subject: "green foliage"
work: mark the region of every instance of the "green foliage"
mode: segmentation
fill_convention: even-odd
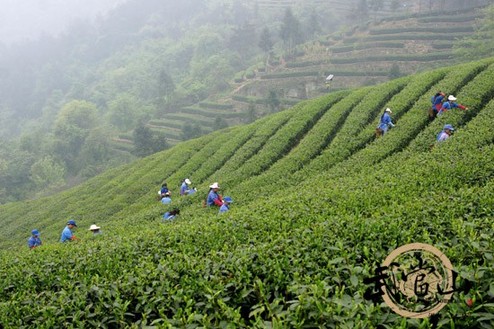
[[[256,107],[254,103],[252,102],[250,102],[248,107],[246,119],[245,118],[246,123],[250,123],[254,122],[257,118],[256,111]]]
[[[234,28],[233,33],[230,37],[228,44],[229,44],[229,48],[235,51],[239,54],[241,58],[246,59],[250,58],[258,52],[255,50],[257,43],[257,39],[256,26],[251,23],[243,23],[242,25]]]
[[[355,50],[360,50],[368,48],[372,46],[372,47],[381,48],[403,48],[405,47],[403,43],[404,42],[393,42],[389,41],[391,42],[372,42],[371,44],[365,43],[354,44],[354,45],[331,47],[330,49],[332,53],[340,53],[347,52]]]
[[[270,90],[267,99],[267,103],[272,113],[273,112],[279,111],[278,110],[281,103],[278,96],[277,92],[274,90]]]
[[[437,16],[427,17],[422,17],[418,18],[418,21],[422,23],[430,23],[447,22],[451,22],[451,16],[439,16],[435,15]],[[472,22],[476,20],[479,16],[480,15],[476,14],[473,15],[469,13],[467,13],[463,15],[455,15],[454,21],[458,23],[459,22]]]
[[[266,74],[261,76],[261,79],[269,79],[286,78],[297,77],[318,76],[320,72],[314,71],[299,71],[297,72],[288,72],[278,73]]]
[[[374,35],[366,37],[365,40],[367,42],[374,42],[393,41],[416,40],[429,40],[433,41],[438,40],[446,40],[453,41],[465,35],[461,34],[455,33],[447,34],[449,33],[414,33],[412,34],[392,34]],[[351,43],[362,41],[361,37],[350,37],[344,39],[343,42],[345,44],[353,44]]]
[[[414,27],[392,28],[388,28],[370,29],[369,32],[372,35],[391,34],[414,33],[421,33],[425,32],[430,33],[449,33],[453,34],[456,33],[460,33],[473,32],[473,27],[469,25],[464,26],[460,26],[438,27],[435,28],[431,27]]]
[[[369,62],[384,61],[422,61],[420,62],[432,61],[447,60],[452,58],[453,54],[447,51],[443,52],[423,54],[410,54],[388,55],[373,55],[357,57],[350,57],[332,58],[330,63],[337,64],[348,64],[364,62],[371,61]]]
[[[41,190],[51,185],[56,185],[64,183],[65,168],[55,162],[52,158],[48,157],[44,157],[35,162],[31,167],[30,172],[30,177],[36,186],[36,189]]]
[[[185,123],[182,128],[182,140],[186,140],[198,137],[202,135],[202,130],[199,124],[195,123],[193,124]]]
[[[251,79],[255,78],[255,74],[256,75],[254,70],[250,69],[249,69],[245,71],[245,76],[247,79]]]
[[[121,130],[129,130],[133,128],[142,117],[143,113],[139,109],[139,104],[137,100],[133,95],[127,94],[119,94],[116,98],[112,100],[108,103],[109,119],[110,123],[114,125]]]
[[[494,142],[493,59],[400,78],[378,86],[330,94],[260,119],[253,124],[221,130],[109,171],[70,190],[43,199],[0,206],[0,257],[0,322],[4,328],[83,327],[234,327],[238,328],[293,327],[362,328],[432,328],[431,319],[408,319],[397,316],[385,305],[366,301],[364,279],[373,276],[375,269],[395,247],[412,242],[431,243],[447,255],[458,274],[457,285],[468,279],[474,284],[469,292],[457,292],[438,316],[437,328],[493,327],[492,286],[494,274],[492,210],[494,197]],[[452,110],[430,123],[426,115],[431,95],[438,90],[449,91],[470,107],[468,111]],[[212,181],[219,181],[222,192],[235,198],[230,211],[220,216],[215,209],[203,209],[200,203]],[[155,201],[156,191],[164,179],[172,190],[173,206],[182,209],[179,219],[160,224],[162,214],[168,209]],[[392,108],[396,127],[377,140],[373,131],[385,107]],[[59,235],[68,217],[77,219],[79,242],[59,244]],[[430,148],[436,134],[446,122],[454,124],[457,130],[449,140]],[[24,243],[32,227],[41,230],[44,245],[29,251]],[[198,187],[197,195],[178,197],[178,187],[186,176]],[[95,223],[103,227],[104,235],[94,240],[86,228]],[[471,308],[464,301],[470,298],[476,300]]]
[[[229,104],[223,104],[206,102],[202,102],[198,105],[202,108],[217,109],[228,110],[233,109],[233,105]]]
[[[77,162],[77,157],[92,129],[96,127],[98,111],[95,105],[87,101],[75,100],[66,104],[59,113],[55,123],[54,132],[55,139],[54,144],[54,151],[57,157],[64,162],[71,173],[77,173],[80,168]]]
[[[225,119],[220,116],[217,116],[214,121],[214,125],[215,129],[222,129],[228,127],[228,123],[225,120]]]
[[[307,76],[317,77],[321,75],[321,71],[300,71],[298,72],[289,72],[266,74],[261,76],[262,79],[276,79],[280,78],[301,77],[309,77]],[[329,72],[323,72],[323,74],[330,73],[336,76],[350,77],[355,76],[383,76],[388,75],[388,72],[380,71],[331,71]],[[293,66],[300,67],[297,64]],[[300,66],[305,66],[302,63]],[[311,65],[308,62],[307,65]]]
[[[269,53],[272,49],[274,44],[271,37],[271,34],[268,27],[264,27],[260,35],[259,40],[258,47],[266,53]]]
[[[133,133],[134,149],[134,154],[138,156],[146,156],[167,148],[168,146],[166,139],[164,135],[153,131],[148,127],[141,123],[135,128]]]
[[[469,60],[478,59],[491,56],[494,49],[494,40],[493,36],[494,30],[494,5],[491,5],[483,10],[484,17],[478,21],[474,34],[456,41],[454,45],[454,51],[456,56],[461,59],[467,59]]]
[[[302,37],[303,39],[300,23],[297,18],[293,14],[290,8],[286,8],[280,31],[280,36],[284,43],[285,49],[289,55],[293,55],[296,45],[302,42]]]
[[[399,65],[396,63],[394,63],[391,68],[388,75],[389,78],[394,79],[399,77],[403,74],[401,74]]]

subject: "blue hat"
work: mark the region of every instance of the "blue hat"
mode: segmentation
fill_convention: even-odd
[[[70,219],[67,223],[67,225],[72,225],[77,227],[76,222],[75,221],[71,219],[71,221]]]
[[[33,229],[35,230],[32,230],[31,234],[32,232],[32,235],[36,235],[37,237],[39,235],[39,231],[37,229]]]
[[[225,201],[229,203],[232,203],[233,201],[231,197],[227,196],[223,198],[223,201]]]
[[[444,130],[448,129],[449,130],[453,131],[454,129],[454,127],[450,124],[446,124],[443,129]]]

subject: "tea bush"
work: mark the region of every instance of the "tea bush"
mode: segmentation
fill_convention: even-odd
[[[378,86],[336,93],[298,105],[245,126],[229,128],[179,144],[170,149],[107,172],[72,189],[43,199],[0,206],[0,328],[175,328],[317,328],[490,328],[494,326],[494,225],[491,218],[494,205],[494,106],[493,59],[489,59],[398,79]],[[383,303],[374,304],[363,297],[368,287],[364,282],[394,248],[414,241],[434,245],[447,255],[458,274],[457,284],[472,283],[470,291],[456,292],[447,306],[431,319],[402,319]],[[439,89],[456,95],[469,111],[451,110],[430,123],[426,115],[431,98]],[[229,212],[219,215],[217,209],[201,208],[201,200],[212,181],[218,181],[234,200]],[[164,179],[172,190],[173,205],[182,209],[177,220],[161,223],[161,216],[167,208],[156,201],[156,192]],[[396,127],[377,140],[373,135],[382,110],[391,106]],[[57,242],[67,218],[74,218],[80,227],[75,231],[80,240],[65,244]],[[196,196],[178,197],[179,183],[188,176],[200,189]],[[45,244],[31,251],[24,245],[32,227],[40,230]],[[435,144],[435,136],[446,122],[454,124],[457,129],[448,140]],[[87,229],[93,222],[103,227],[103,234],[94,238]]]

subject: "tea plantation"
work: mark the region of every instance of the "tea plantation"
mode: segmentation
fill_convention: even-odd
[[[179,144],[171,149],[108,172],[70,190],[47,198],[0,206],[0,328],[412,328],[494,328],[494,80],[494,59],[440,69],[356,90],[331,93],[319,99],[302,102],[289,109],[264,118],[249,125],[230,128]],[[397,315],[383,302],[373,303],[364,296],[370,285],[363,281],[375,275],[376,268],[396,247],[415,242],[430,244],[442,251],[454,265],[458,289],[444,308],[432,318],[408,319]],[[452,110],[431,122],[426,117],[431,98],[439,89],[458,97],[459,102],[468,106],[468,111]],[[210,184],[219,181],[221,193],[235,199],[230,211],[221,215],[201,205]],[[181,208],[181,215],[174,221],[161,223],[162,214],[171,208],[156,201],[156,193],[165,179],[172,191],[172,206]],[[384,108],[391,107],[396,127],[377,140],[373,134]],[[68,219],[76,219],[78,241],[62,245],[57,241]],[[178,191],[182,179],[189,178],[199,190],[194,196],[180,197]],[[449,140],[436,145],[435,136],[447,122],[457,129]],[[34,227],[40,230],[44,245],[29,251],[26,241]],[[93,238],[87,228],[94,223],[102,227],[103,235]],[[469,281],[471,289],[463,289]]]

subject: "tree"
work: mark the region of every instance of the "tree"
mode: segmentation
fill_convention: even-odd
[[[80,163],[82,167],[93,165],[104,167],[105,162],[109,161],[112,156],[112,152],[110,144],[111,138],[111,132],[108,127],[102,126],[92,130],[86,139],[84,144],[78,157],[78,163]]]
[[[218,130],[228,127],[228,124],[225,119],[220,116],[217,116],[215,119],[214,123],[214,127],[217,131]]]
[[[246,119],[246,123],[250,123],[255,121],[257,118],[256,112],[256,108],[254,102],[250,101],[249,104],[247,111]]]
[[[228,83],[226,80],[227,77],[233,77],[234,71],[228,57],[220,55],[215,55],[204,58],[196,58],[192,64],[192,73],[196,78],[193,83],[188,84],[189,90],[193,87],[202,85],[204,89],[201,91],[203,95],[198,97],[197,101],[207,97],[208,93],[222,91],[229,87]]]
[[[269,93],[267,100],[267,103],[272,113],[278,111],[281,103],[278,97],[278,95],[275,90],[270,90]]]
[[[283,41],[286,50],[289,54],[293,54],[296,45],[302,42],[302,35],[300,26],[300,22],[297,19],[293,14],[290,8],[286,8],[280,32],[280,36]]]
[[[174,82],[170,75],[165,71],[161,70],[158,77],[158,93],[157,97],[159,103],[164,103],[165,105],[170,101],[174,91],[175,91],[176,87]]]
[[[265,52],[267,55],[273,48],[274,43],[271,38],[271,34],[269,29],[268,27],[264,27],[260,35],[259,43],[258,44],[259,48]]]
[[[403,74],[401,74],[399,65],[396,63],[394,63],[391,68],[388,75],[389,78],[394,79],[399,77]]]
[[[80,151],[85,141],[91,130],[96,126],[98,111],[95,105],[87,101],[75,100],[66,104],[59,113],[55,124],[54,133],[55,137],[54,148],[55,153],[61,160],[65,162],[69,170],[75,173],[76,165],[76,158]]]
[[[133,134],[134,148],[134,155],[143,157],[152,154],[165,149],[169,146],[164,135],[153,131],[148,127],[141,122],[134,130]]]
[[[323,31],[322,30],[319,20],[319,18],[314,8],[309,15],[309,19],[305,21],[305,39],[309,39],[312,38]]]
[[[139,118],[139,114],[138,110],[139,108],[138,101],[133,95],[126,93],[122,93],[124,94],[119,94],[116,98],[108,102],[108,114],[110,123],[114,125],[119,129],[125,131],[130,129],[135,126],[137,121]]]
[[[30,173],[30,177],[33,182],[38,190],[44,189],[50,186],[62,185],[64,182],[65,168],[54,160],[51,156],[45,156],[37,161],[31,166]]]
[[[192,125],[188,123],[185,123],[182,128],[182,138],[183,140],[187,140],[198,137],[202,135],[202,128],[196,123]]]
[[[11,148],[13,149],[5,150],[0,154],[0,185],[2,189],[5,189],[5,194],[1,202],[12,201],[28,198],[32,196],[33,192],[31,192],[35,187],[29,174],[32,166],[37,159],[32,154]]]
[[[246,59],[250,57],[254,54],[253,50],[255,46],[256,39],[255,26],[250,23],[245,23],[238,27],[234,27],[233,32],[229,40],[229,45],[230,49],[235,50],[239,55],[242,59]]]

